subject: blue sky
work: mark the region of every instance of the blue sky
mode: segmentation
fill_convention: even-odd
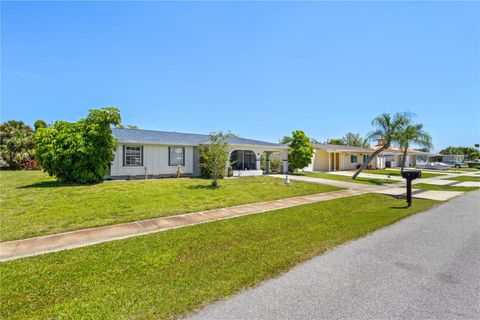
[[[140,128],[200,133],[230,130],[245,137],[274,141],[298,128],[319,140],[340,137],[348,131],[366,134],[370,129],[371,118],[383,112],[412,111],[432,135],[437,150],[447,145],[472,145],[480,142],[479,2],[426,2],[418,3],[382,2],[354,3],[310,2],[306,3],[234,2],[153,3],[73,2],[26,3],[21,2],[1,2],[1,25],[1,120],[16,119],[32,124],[36,119],[74,121],[86,115],[88,109],[114,105],[120,109],[124,124],[137,124]]]

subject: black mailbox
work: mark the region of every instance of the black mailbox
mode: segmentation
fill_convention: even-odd
[[[421,171],[419,170],[406,170],[401,173],[403,178],[405,178],[407,183],[406,182],[407,192],[407,199],[408,207],[410,207],[412,203],[412,180],[419,178],[421,178]]]
[[[421,171],[419,170],[409,170],[407,171],[403,171],[402,173],[402,177],[406,179],[411,179],[411,180],[419,178],[421,178]]]

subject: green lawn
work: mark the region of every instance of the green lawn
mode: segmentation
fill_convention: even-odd
[[[447,178],[447,180],[464,181],[469,181],[480,182],[480,176],[459,176],[457,177]]]
[[[414,188],[426,190],[450,191],[462,191],[466,192],[473,191],[479,189],[478,187],[463,187],[457,186],[441,185],[437,185],[425,184],[419,183],[421,184],[416,184],[412,187]]]
[[[225,298],[243,289],[257,285],[261,281],[280,275],[295,265],[349,240],[364,236],[373,231],[417,212],[423,211],[435,205],[435,201],[415,199],[412,208],[404,208],[405,201],[378,194],[368,194],[306,205],[238,218],[204,224],[81,248],[7,262],[0,264],[0,301],[0,313],[4,319],[74,319],[78,318],[99,319],[169,319],[182,316],[216,300]]]
[[[381,169],[375,170],[370,170],[366,169],[368,170],[363,170],[362,172],[374,174],[388,175],[393,176],[401,176],[401,174],[400,170],[391,170],[385,169],[379,170]],[[445,175],[442,173],[434,173],[426,172],[422,171],[422,178],[429,178],[439,176]]]
[[[334,174],[330,174],[325,172],[321,172],[315,171],[317,172],[299,172],[294,174],[298,175],[302,175],[317,178],[321,178],[333,180],[352,182],[366,184],[378,185],[383,184],[393,183],[400,182],[396,180],[380,179],[358,177],[353,181],[350,176],[346,176]],[[352,174],[353,176],[353,171]]]
[[[210,189],[210,180],[200,179],[168,179],[141,181],[115,181],[83,186],[60,186],[46,174],[39,171],[0,171],[1,188],[0,203],[2,212],[1,237],[2,241],[25,238],[86,228],[191,212],[303,195],[339,190],[335,187],[297,181],[293,181],[286,187],[281,179],[269,177],[253,177],[235,178],[223,180],[219,189]]]

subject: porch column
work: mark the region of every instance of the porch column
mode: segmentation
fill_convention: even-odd
[[[266,152],[266,167],[265,169],[267,170],[265,170],[268,175],[270,172],[270,154],[271,154],[270,152]]]
[[[336,155],[337,153],[334,152],[333,155],[333,159],[334,157],[333,162],[333,171],[337,171]]]
[[[260,170],[261,168],[261,160],[260,162],[261,153],[257,153],[256,156],[256,170]]]
[[[331,169],[331,154],[330,152],[326,153],[328,154],[328,168],[327,172],[328,170],[330,173]]]

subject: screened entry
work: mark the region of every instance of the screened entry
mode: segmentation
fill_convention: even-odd
[[[256,168],[256,157],[254,152],[249,150],[234,150],[231,154],[230,159],[230,163],[232,163],[232,166],[233,170],[255,170]]]

